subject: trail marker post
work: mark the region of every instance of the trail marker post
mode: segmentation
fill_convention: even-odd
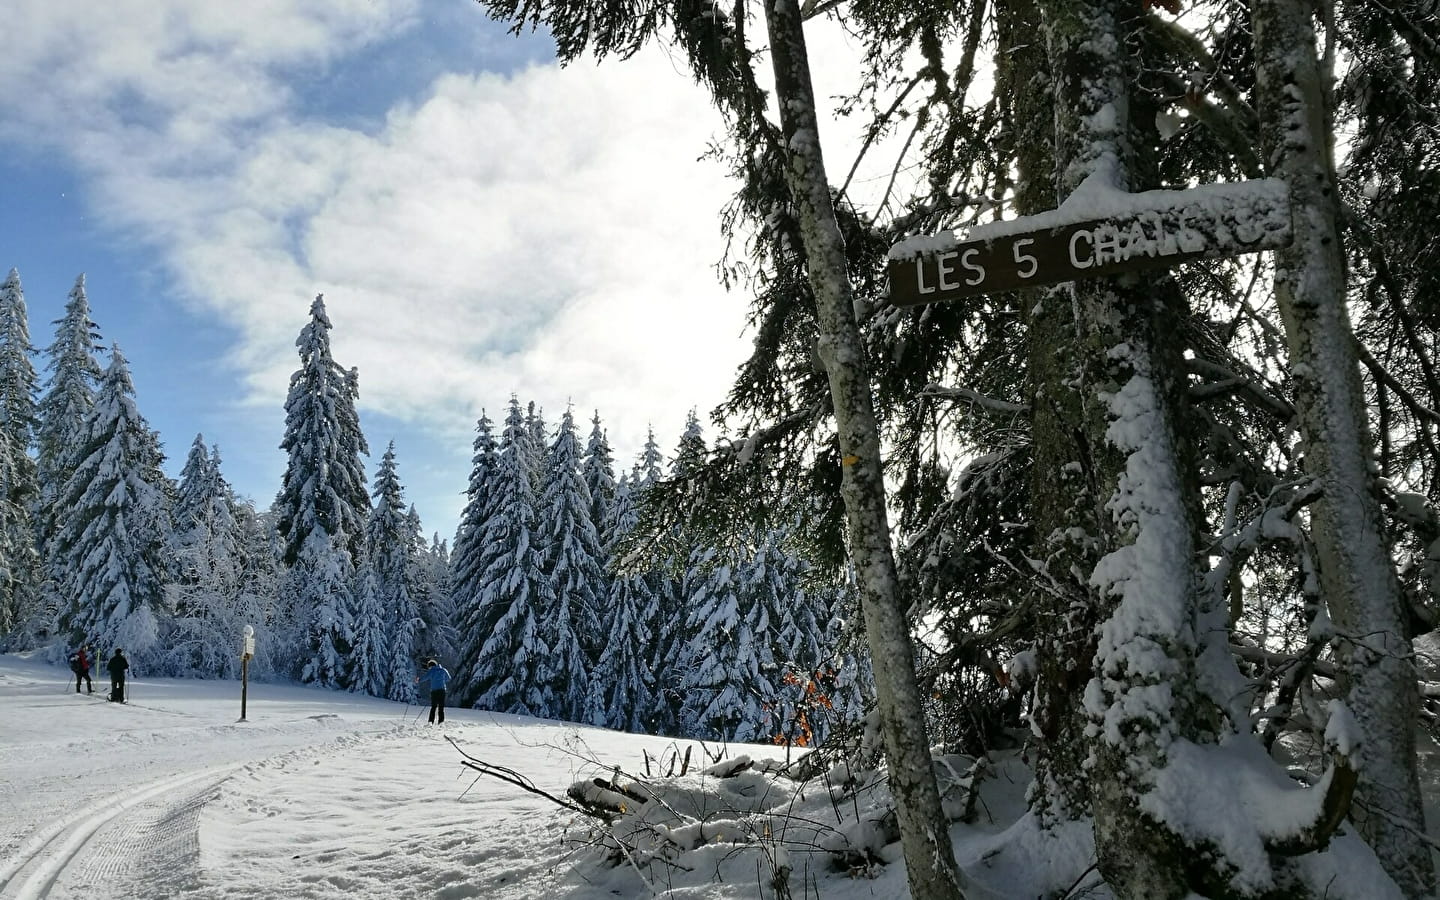
[[[1233,184],[1211,184],[1183,190],[1158,190],[1132,194],[1110,187],[1081,188],[1057,210],[1007,221],[981,224],[970,229],[963,243],[952,232],[906,238],[889,250],[890,301],[899,306],[918,305],[1147,269],[1168,268],[1189,260],[1226,257],[1287,247],[1293,238],[1286,184],[1278,179],[1263,179]]]
[[[243,634],[241,662],[242,671],[241,715],[239,721],[246,722],[248,686],[248,664],[255,652],[255,642],[253,625],[245,625]]]

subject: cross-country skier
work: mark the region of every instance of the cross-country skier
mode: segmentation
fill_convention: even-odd
[[[82,645],[72,658],[72,667],[76,677],[76,694],[80,693],[80,688],[82,680],[87,684],[88,693],[93,693],[93,683],[90,673],[92,663],[89,654],[89,647]]]
[[[415,679],[417,684],[423,680],[427,682],[430,688],[430,695],[431,703],[429,715],[429,723],[435,724],[438,711],[438,721],[443,725],[445,717],[444,709],[445,697],[445,688],[450,678],[450,673],[433,658],[426,662],[425,671]]]
[[[129,664],[121,648],[116,648],[113,655],[107,665],[111,678],[111,686],[110,701],[124,702],[125,686],[125,677]]]

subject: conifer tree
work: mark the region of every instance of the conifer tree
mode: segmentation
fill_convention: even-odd
[[[547,680],[556,706],[551,715],[573,721],[583,717],[588,689],[588,672],[599,655],[602,638],[599,629],[599,615],[605,595],[599,536],[590,516],[592,503],[581,468],[581,454],[573,416],[567,408],[546,457],[544,487],[539,509],[539,540],[543,556],[542,565],[555,606],[544,611],[542,637],[550,652],[545,659]]]
[[[652,635],[651,626],[656,610],[655,597],[649,573],[624,571],[613,574],[608,584],[609,627],[598,662],[591,675],[585,720],[594,724],[634,732],[645,731],[654,710],[654,680],[647,657]],[[627,479],[617,485],[608,532],[610,548],[616,546],[634,529],[637,517],[632,488]]]
[[[165,587],[167,607],[173,617],[174,631],[168,639],[163,670],[169,674],[208,677],[234,677],[239,669],[235,648],[244,625],[254,625],[262,641],[266,636],[257,630],[264,628],[263,612],[256,596],[247,590],[246,564],[238,503],[221,473],[218,447],[207,450],[202,436],[197,436],[187,457],[176,492],[170,541],[171,577]]]
[[[698,560],[695,593],[686,599],[688,613],[684,627],[685,638],[681,725],[689,735],[732,741],[751,741],[765,738],[765,709],[768,686],[760,669],[759,645],[767,624],[762,612],[744,590],[732,551],[702,550]]]
[[[610,541],[604,532],[612,520],[612,507],[615,501],[616,485],[612,452],[606,433],[602,428],[599,414],[597,410],[592,419],[592,428],[587,444],[582,465],[586,487],[591,500],[590,515],[592,523],[601,534],[602,553],[607,554],[600,560],[602,569],[608,569],[608,554]]]
[[[219,549],[228,556],[239,558],[239,539],[232,492],[221,474],[218,448],[206,448],[203,435],[197,434],[187,455],[176,490],[172,515],[173,527],[170,540],[172,553],[180,563],[175,575],[179,581],[194,583],[198,578],[188,570],[183,561],[192,548],[216,540],[220,541]]]
[[[298,649],[302,678],[329,686],[345,686],[347,656],[351,650],[353,599],[347,589],[363,548],[365,519],[369,505],[361,456],[369,451],[354,408],[358,392],[358,373],[345,370],[332,358],[329,335],[331,327],[322,296],[317,295],[310,308],[310,319],[296,340],[301,366],[292,376],[286,404],[286,431],[280,447],[289,454],[282,487],[274,505],[283,561],[291,567],[284,592],[284,618],[304,636]],[[339,554],[336,559],[325,559],[327,553]]]
[[[459,677],[466,692],[461,695],[478,708],[528,715],[542,715],[553,706],[548,684],[543,677],[544,656],[549,652],[541,636],[541,615],[556,603],[544,572],[542,550],[536,530],[536,505],[528,462],[530,434],[518,401],[512,397],[499,449],[493,483],[492,510],[484,524],[481,539],[481,571],[476,620],[494,623],[488,632],[465,634],[468,647]]]
[[[528,437],[526,445],[527,453],[527,460],[536,496],[541,492],[543,485],[546,450],[549,444],[549,438],[542,408],[538,407],[534,401],[528,401],[525,421]]]
[[[390,680],[392,655],[387,645],[389,637],[386,619],[384,589],[374,561],[368,559],[361,568],[357,587],[354,592],[355,606],[352,647],[347,660],[349,668],[347,681],[350,691],[380,697],[387,696]]]
[[[652,620],[655,639],[650,660],[655,682],[655,728],[668,734],[682,728],[681,707],[685,702],[681,687],[689,682],[690,674],[684,667],[691,658],[687,652],[685,633],[689,602],[701,592],[708,577],[708,548],[695,546],[682,527],[676,527],[667,538],[669,558],[662,560],[654,583],[656,606]],[[670,467],[670,478],[679,480],[696,471],[704,462],[707,451],[697,415],[693,409],[688,413],[686,424]],[[659,456],[652,433],[642,454],[641,464],[645,477],[642,488],[648,490],[658,482]]]
[[[7,643],[15,647],[31,644],[48,624],[42,621],[41,594],[43,575],[37,548],[33,510],[39,499],[38,473],[29,452],[34,440],[36,374],[30,358],[33,353],[28,330],[28,315],[18,272],[12,269],[0,290],[0,468],[0,572],[0,637],[9,636]]]
[[[128,366],[118,347],[113,347],[111,361],[74,451],[75,469],[57,496],[57,508],[67,511],[51,544],[55,570],[63,575],[63,592],[70,600],[62,622],[73,635],[89,637],[104,646],[124,646],[133,661],[153,661],[166,611],[163,590],[166,574],[166,544],[170,528],[167,480],[160,467],[164,459],[154,434],[136,408]]]
[[[476,437],[473,444],[472,468],[467,489],[467,501],[458,527],[450,560],[451,602],[455,611],[454,624],[464,657],[457,670],[473,668],[476,659],[468,654],[476,653],[493,628],[498,612],[480,604],[484,560],[484,525],[492,513],[494,479],[498,464],[498,453],[491,422],[483,411],[476,425]]]
[[[352,564],[362,548],[365,518],[369,508],[362,457],[369,452],[354,405],[358,395],[358,373],[345,370],[332,358],[329,333],[332,327],[321,295],[317,295],[310,308],[310,319],[296,340],[301,366],[292,376],[286,403],[286,431],[280,447],[289,455],[281,490],[276,502],[277,528],[284,543],[283,560],[292,565],[312,531],[320,530],[330,537],[346,535],[341,547],[349,552]]]
[[[420,626],[415,591],[418,578],[418,514],[413,520],[407,508],[398,474],[393,441],[383,456],[374,483],[374,505],[365,529],[368,564],[376,581],[378,612],[383,638],[381,644],[387,648],[384,667],[376,669],[378,690],[368,692],[406,701],[413,695],[411,677],[416,652],[415,641]]]
[[[302,681],[332,688],[349,688],[349,659],[354,643],[354,600],[351,586],[354,575],[352,557],[346,548],[347,538],[343,533],[332,536],[318,528],[312,530],[301,547],[294,565],[285,573],[280,602],[283,609],[300,611],[303,616],[294,619],[295,637],[292,641],[299,666],[298,675]]]
[[[96,355],[100,338],[98,327],[91,321],[84,274],[77,277],[61,318],[57,320],[54,340],[48,349],[50,375],[46,392],[37,405],[37,475],[40,491],[38,518],[40,551],[49,566],[50,558],[48,544],[57,527],[56,502],[76,465],[75,449],[82,440],[86,421],[95,401],[95,391],[102,374]],[[52,571],[50,576],[58,582],[63,578],[63,573]]]
[[[423,656],[439,660],[449,667],[458,667],[456,656],[459,633],[457,629],[458,615],[453,600],[450,554],[447,544],[435,533],[428,548],[419,554],[421,576],[416,589],[416,597],[421,625],[413,643]]]

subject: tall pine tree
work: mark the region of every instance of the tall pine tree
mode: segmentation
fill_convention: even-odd
[[[482,528],[477,620],[495,622],[489,631],[465,634],[468,647],[460,676],[464,681],[462,698],[474,698],[475,707],[520,714],[542,715],[553,706],[548,684],[543,676],[544,657],[550,652],[541,635],[541,615],[554,607],[554,598],[544,571],[544,561],[536,530],[537,518],[531,466],[530,432],[518,401],[512,397],[498,454],[492,496],[493,507]]]
[[[330,346],[330,323],[321,294],[311,304],[310,319],[296,340],[301,366],[292,376],[286,404],[286,431],[280,446],[289,455],[281,490],[274,506],[284,562],[292,567],[285,592],[288,620],[306,634],[298,650],[303,679],[331,685],[342,685],[352,636],[347,585],[363,546],[365,519],[369,505],[361,456],[369,453],[355,408],[359,379],[355,370],[345,371],[333,358]],[[327,553],[339,554],[340,559],[325,559]]]
[[[52,542],[52,558],[63,577],[63,593],[70,601],[63,622],[74,636],[86,636],[103,647],[123,646],[135,662],[142,665],[155,660],[166,610],[163,592],[166,574],[166,546],[170,527],[169,486],[161,467],[163,456],[154,434],[136,408],[129,370],[117,346],[74,451],[75,469],[60,491],[56,506],[67,511]]]
[[[38,517],[40,550],[49,565],[50,559],[48,544],[57,527],[57,500],[76,465],[76,449],[83,439],[86,420],[95,402],[95,390],[102,374],[96,355],[100,338],[98,328],[91,319],[84,274],[77,277],[61,318],[57,320],[54,340],[48,349],[50,376],[45,393],[37,406],[37,465],[40,494]],[[51,571],[51,577],[58,583],[63,577],[63,572]]]
[[[588,672],[600,651],[599,615],[606,594],[599,536],[591,518],[592,503],[581,468],[581,454],[573,416],[567,409],[547,454],[539,513],[539,539],[543,557],[543,569],[555,605],[544,612],[542,637],[550,651],[545,659],[546,675],[555,705],[550,715],[576,721],[584,715],[588,686]]]
[[[650,573],[621,571],[613,574],[608,583],[608,630],[597,665],[592,671],[585,720],[594,724],[635,732],[645,731],[654,710],[654,681],[647,655],[652,639],[653,618],[656,608]],[[606,546],[613,549],[635,526],[637,516],[631,484],[626,480],[617,486],[611,517],[606,532]]]
[[[36,374],[30,358],[34,352],[28,332],[28,315],[18,271],[12,269],[0,290],[0,468],[0,571],[0,637],[16,647],[32,643],[49,623],[43,621],[41,605],[42,570],[37,550],[33,510],[38,501],[39,486],[36,467],[29,451],[34,441]]]

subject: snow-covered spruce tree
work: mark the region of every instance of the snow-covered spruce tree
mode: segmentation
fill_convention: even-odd
[[[1270,171],[1288,185],[1296,234],[1292,244],[1276,253],[1275,293],[1286,329],[1300,431],[1304,441],[1304,468],[1321,486],[1311,519],[1322,599],[1330,612],[1348,705],[1358,720],[1367,742],[1358,759],[1357,809],[1352,815],[1386,869],[1411,899],[1432,896],[1436,887],[1416,767],[1415,727],[1418,705],[1417,677],[1407,626],[1407,608],[1392,561],[1392,548],[1373,471],[1375,444],[1370,432],[1352,330],[1346,308],[1347,273],[1331,144],[1330,73],[1322,71],[1314,30],[1315,7],[1299,0],[1253,0],[1252,7],[1261,134]],[[1430,14],[1433,54],[1436,32],[1433,10]]]
[[[529,440],[525,445],[527,449],[527,465],[530,472],[535,493],[538,497],[543,487],[546,450],[549,444],[549,437],[543,411],[534,401],[528,401],[525,420]]]
[[[359,379],[353,370],[346,371],[332,357],[329,333],[332,327],[321,295],[317,295],[310,308],[309,319],[296,341],[301,367],[292,374],[286,404],[286,430],[280,446],[289,457],[275,505],[278,531],[284,543],[283,560],[292,565],[312,531],[319,529],[331,536],[346,534],[344,546],[354,560],[363,547],[364,524],[369,505],[362,457],[369,452],[355,409]]]
[[[542,614],[556,603],[543,569],[543,552],[536,529],[537,517],[530,468],[530,434],[518,401],[512,396],[493,476],[492,509],[482,528],[477,619],[495,622],[488,633],[467,633],[464,638],[474,649],[466,652],[464,667],[457,675],[474,707],[525,715],[542,715],[554,705],[544,673],[544,658],[549,651],[541,636]]]
[[[839,585],[829,587],[821,596],[821,605],[825,612],[823,648],[824,654],[821,670],[825,691],[830,703],[828,715],[813,723],[818,741],[823,741],[832,727],[838,724],[861,721],[873,702],[874,694],[872,669],[863,636],[857,633],[858,617],[858,597],[852,582],[847,581]]]
[[[384,665],[376,669],[369,684],[355,689],[408,702],[413,696],[413,674],[416,662],[416,639],[421,627],[415,592],[420,578],[418,521],[412,521],[399,479],[393,441],[387,447],[374,480],[373,505],[366,527],[366,554],[368,566],[376,580],[378,620],[381,624],[385,654]]]
[[[684,731],[681,709],[685,702],[681,687],[688,682],[690,658],[685,634],[689,599],[697,594],[706,576],[706,548],[696,546],[683,523],[669,530],[653,553],[658,556],[653,582],[655,609],[645,615],[652,623],[653,642],[649,660],[654,679],[652,730],[658,733],[676,734]],[[689,413],[669,470],[670,479],[682,479],[703,465],[708,451],[697,415],[693,409]],[[645,503],[658,482],[659,456],[652,432],[641,456],[640,496]]]
[[[705,577],[696,579],[695,593],[687,598],[687,617],[685,625],[683,701],[681,720],[684,733],[694,737],[744,742],[768,740],[776,731],[772,714],[766,709],[773,704],[774,691],[761,667],[767,654],[768,622],[754,594],[747,592],[740,571],[746,562],[735,549],[707,549],[696,562]]]
[[[459,657],[456,662],[456,672],[471,672],[475,668],[480,650],[492,631],[500,610],[481,605],[485,559],[485,526],[493,510],[495,476],[498,466],[498,449],[493,434],[492,423],[483,411],[476,425],[476,436],[473,446],[472,467],[467,490],[467,498],[450,557],[451,601],[455,611],[455,624]],[[478,690],[469,680],[457,684],[457,695],[467,706],[478,697]]]
[[[594,724],[638,733],[647,730],[653,707],[654,678],[646,655],[652,643],[653,618],[657,609],[652,579],[649,572],[616,571],[611,573],[608,583],[608,630],[598,662],[591,673],[585,720]],[[634,527],[637,520],[632,483],[626,478],[616,486],[609,524],[606,529],[607,545],[612,551]]]
[[[128,366],[118,347],[112,347],[110,363],[73,451],[74,470],[56,497],[56,508],[66,510],[51,544],[54,571],[62,577],[62,595],[69,599],[61,621],[73,637],[87,637],[99,647],[123,647],[137,667],[152,665],[163,650],[163,629],[169,619],[163,591],[166,575],[166,544],[170,528],[169,486],[161,467],[164,458],[154,434],[136,407]]]
[[[20,648],[31,645],[54,624],[44,620],[41,594],[44,577],[36,541],[34,510],[40,497],[37,470],[29,451],[34,442],[36,374],[30,358],[33,353],[28,330],[28,315],[18,272],[12,268],[0,290],[0,452],[4,469],[0,484],[0,561],[4,561],[0,579],[0,645]]]
[[[385,606],[384,589],[374,561],[367,559],[361,566],[357,576],[357,586],[353,589],[354,611],[351,629],[351,648],[345,663],[348,668],[346,680],[350,691],[385,698],[392,682],[391,673],[392,655],[388,646],[389,630]],[[411,667],[407,665],[402,674],[408,675]]]
[[[414,644],[422,656],[439,660],[448,667],[459,668],[456,659],[459,634],[457,629],[458,615],[454,604],[451,577],[451,555],[447,544],[436,532],[432,537],[431,543],[420,556],[419,577],[416,590],[416,600],[422,628],[415,638]]]
[[[822,722],[810,720],[817,711],[811,707],[831,703],[826,695],[830,677],[825,671],[824,635],[813,595],[806,589],[807,565],[786,547],[790,536],[785,529],[773,529],[762,535],[750,559],[741,571],[743,590],[752,597],[765,632],[757,635],[760,670],[764,680],[762,691],[767,691],[769,721],[762,736],[810,746],[824,734]]]
[[[50,375],[45,392],[37,406],[36,447],[40,497],[37,515],[40,551],[48,567],[50,563],[49,542],[57,528],[56,502],[76,465],[75,449],[82,441],[84,425],[94,402],[94,396],[102,371],[96,357],[100,334],[91,318],[85,287],[85,276],[79,275],[69,295],[62,317],[56,321],[55,337],[47,352]],[[49,575],[58,584],[63,578],[63,573],[51,570]]]
[[[218,548],[228,556],[239,559],[239,540],[237,524],[234,519],[233,496],[219,469],[218,447],[213,451],[206,446],[203,435],[197,434],[187,455],[177,486],[172,514],[173,526],[170,537],[171,552],[178,564],[173,574],[177,583],[195,584],[200,578],[184,561],[192,548],[218,541]],[[185,615],[189,612],[182,605],[175,608],[176,615]]]
[[[312,530],[301,547],[294,563],[286,571],[279,589],[279,604],[283,609],[301,611],[302,617],[289,619],[294,636],[286,640],[296,655],[283,670],[294,671],[302,681],[325,687],[343,689],[349,687],[349,662],[354,642],[354,598],[352,588],[355,573],[345,534],[330,535],[318,528]]]
[[[221,474],[218,448],[207,449],[202,435],[197,435],[187,456],[175,494],[169,548],[171,560],[170,577],[165,586],[166,603],[174,618],[174,631],[168,640],[162,669],[169,674],[204,677],[231,677],[239,672],[238,647],[243,625],[264,626],[258,607],[245,592],[245,561],[242,545],[243,538],[233,493]]]
[[[581,468],[581,453],[573,416],[567,409],[546,456],[542,494],[539,501],[538,536],[543,555],[542,567],[555,605],[543,612],[542,638],[550,651],[544,661],[545,673],[555,705],[549,715],[577,722],[583,718],[588,691],[588,674],[602,647],[600,616],[607,594],[599,533],[591,519],[591,499]]]
[[[279,558],[279,540],[270,514],[261,515],[248,498],[235,497],[232,492],[232,513],[237,529],[241,569],[241,585],[236,614],[239,626],[250,625],[256,629],[257,645],[256,657],[251,661],[250,670],[252,676],[283,672],[295,656],[295,631],[284,629],[278,614],[282,576]],[[219,462],[216,457],[214,464],[218,470]]]
[[[587,443],[582,464],[584,479],[591,500],[590,513],[591,521],[601,536],[602,555],[600,563],[602,569],[609,569],[610,539],[606,532],[613,519],[613,507],[617,489],[612,452],[597,409],[592,419],[592,428]]]
[[[331,328],[322,297],[318,295],[310,307],[310,320],[296,339],[301,365],[291,378],[286,404],[286,431],[280,446],[289,455],[281,489],[274,503],[277,530],[282,542],[282,560],[291,567],[282,596],[288,606],[280,612],[284,624],[306,637],[300,644],[295,662],[305,680],[344,687],[344,658],[350,651],[348,578],[363,547],[365,519],[369,505],[361,456],[369,452],[355,409],[359,375],[343,369],[331,356],[329,333]],[[343,557],[326,561],[322,555],[333,551]],[[309,577],[319,579],[313,586],[296,580]],[[339,604],[334,607],[316,607],[314,603]],[[309,553],[302,566],[301,552]]]

